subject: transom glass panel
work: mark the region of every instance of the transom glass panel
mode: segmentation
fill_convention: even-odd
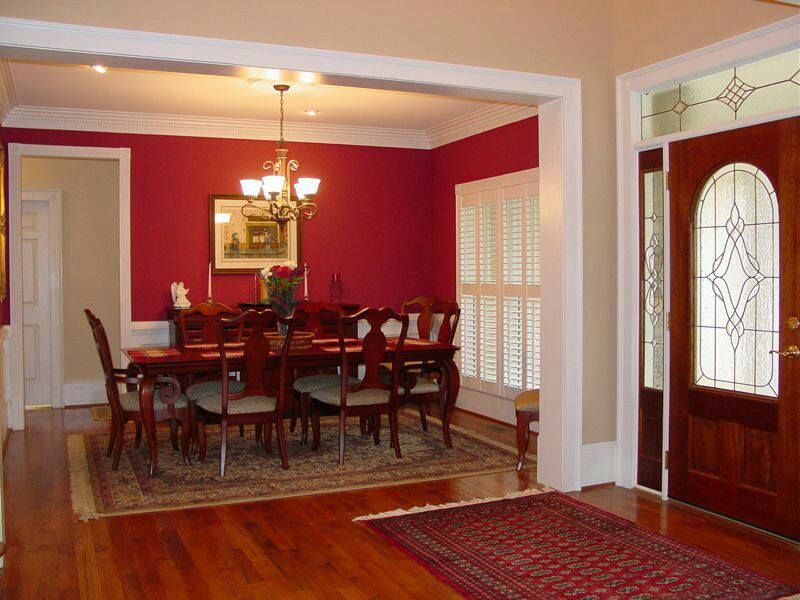
[[[788,109],[800,107],[800,47],[784,53],[702,77],[678,83],[669,87],[641,95],[641,138],[645,139],[708,126]]]
[[[699,194],[693,227],[694,266],[693,283],[694,384],[776,397],[778,389],[778,358],[769,351],[778,347],[779,299],[779,221],[777,198],[772,184],[765,174],[751,164],[731,163],[717,170],[707,181]]]

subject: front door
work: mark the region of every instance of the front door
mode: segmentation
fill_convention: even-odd
[[[22,206],[22,249],[23,283],[22,287],[23,307],[24,400],[26,408],[52,406],[52,370],[50,344],[51,330],[51,280],[49,225],[49,205],[48,201],[26,200]]]
[[[800,540],[800,339],[800,117],[670,143],[670,212],[671,250],[669,495],[673,498]]]

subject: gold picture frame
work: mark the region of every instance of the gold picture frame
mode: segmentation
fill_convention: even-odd
[[[211,194],[209,201],[210,239],[209,243],[213,274],[254,273],[266,267],[290,261],[300,264],[300,229],[296,221],[291,221],[281,228],[274,220],[242,216],[241,209],[248,201],[244,196],[233,195]],[[218,222],[215,217],[220,214],[228,214],[228,222]]]

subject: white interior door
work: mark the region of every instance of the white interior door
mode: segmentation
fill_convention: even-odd
[[[50,278],[52,254],[50,250],[50,217],[49,202],[29,200],[23,202],[22,211],[23,318],[24,372],[24,395],[26,407],[49,406],[53,403],[51,346],[51,285]]]

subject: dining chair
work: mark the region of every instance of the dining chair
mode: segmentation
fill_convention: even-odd
[[[283,426],[283,413],[285,404],[287,369],[287,360],[296,321],[288,318],[283,318],[271,310],[256,311],[248,310],[240,315],[218,321],[218,347],[221,363],[221,393],[205,396],[197,400],[198,425],[200,442],[200,461],[205,460],[207,449],[206,426],[211,423],[220,424],[220,475],[225,476],[227,449],[227,429],[229,425],[253,425],[266,427],[269,433],[274,423],[276,429],[281,463],[284,469],[288,468],[285,432]],[[234,392],[233,382],[227,376],[230,360],[241,353],[244,364],[243,386]],[[243,348],[233,349],[224,342],[224,328],[235,325],[242,327]],[[280,323],[287,327],[281,351],[273,351],[265,334],[276,332]],[[277,390],[267,388],[275,383],[274,372],[278,371]],[[271,452],[271,444],[265,444],[267,452]],[[277,369],[274,364],[279,358]],[[267,432],[268,439],[272,436]]]
[[[133,421],[136,425],[135,447],[140,445],[143,419],[140,406],[140,385],[143,377],[134,370],[114,368],[108,338],[102,322],[87,307],[85,311],[99,355],[104,374],[107,399],[112,412],[111,430],[107,451],[107,456],[112,456],[112,470],[117,470],[120,461],[126,423]],[[154,393],[153,405],[156,422],[170,421],[172,445],[177,451],[177,424],[182,428],[181,447],[184,463],[190,465],[189,444],[191,432],[191,414],[186,396],[180,393],[180,384],[175,378],[161,376],[156,381],[156,389]],[[126,391],[122,394],[119,389],[120,384],[126,385]]]
[[[420,362],[407,364],[401,369],[400,382],[400,395],[399,400],[401,404],[414,403],[418,405],[421,424],[423,431],[428,431],[427,418],[433,401],[438,401],[440,419],[444,417],[445,396],[446,388],[442,384],[444,375],[440,367],[433,363]],[[436,342],[452,345],[460,318],[461,309],[456,301],[438,301],[430,307],[431,320],[437,320],[440,315],[441,321],[436,338]],[[383,374],[384,381],[388,381],[388,374],[384,369]]]
[[[528,450],[530,434],[530,423],[539,421],[539,390],[529,390],[521,393],[515,398],[516,430],[518,456],[517,471],[522,470]],[[537,437],[539,432],[533,432]]]
[[[218,346],[218,323],[220,319],[240,315],[242,311],[237,308],[232,308],[224,304],[209,299],[179,313],[178,321],[183,341],[185,347],[208,346],[213,350]],[[196,423],[196,403],[199,399],[209,396],[220,395],[222,384],[217,371],[207,373],[194,375],[184,382],[186,386],[186,394]],[[239,325],[233,327],[229,326],[223,329],[223,338],[228,343],[241,341],[242,329]],[[240,381],[232,381],[229,389],[235,393],[242,390],[244,386]],[[243,426],[239,430],[240,436],[245,435]],[[197,430],[193,438],[197,438]]]
[[[308,440],[308,422],[310,402],[310,394],[325,388],[339,385],[340,379],[336,368],[310,369],[303,369],[303,375],[293,380],[293,405],[290,432],[295,430],[297,417],[299,412],[301,423],[301,444],[306,444]],[[343,310],[340,305],[321,302],[304,301],[297,305],[293,314],[295,318],[302,322],[302,326],[298,325],[304,331],[314,332],[316,340],[325,336],[330,329],[331,325],[335,326],[338,336],[338,320],[343,314]]]
[[[432,308],[437,301],[437,298],[433,296],[418,296],[410,300],[402,301],[400,309],[400,314],[409,314],[414,308],[418,308],[418,315],[416,325],[418,339],[429,340],[431,333],[433,322],[433,317]]]
[[[351,316],[339,317],[339,349],[341,357],[341,376],[337,385],[321,389],[311,393],[311,406],[313,437],[312,450],[318,450],[320,443],[320,408],[322,404],[337,408],[339,415],[339,464],[344,465],[346,422],[347,416],[359,416],[370,420],[375,444],[380,445],[379,435],[381,415],[387,414],[389,418],[391,441],[397,458],[401,458],[398,430],[398,389],[403,347],[407,335],[409,319],[407,315],[401,315],[388,308],[367,308]],[[362,320],[369,324],[369,330],[360,341],[364,376],[361,380],[349,376],[352,368],[348,354],[348,335]],[[391,382],[387,384],[380,378],[380,364],[386,361],[387,353],[392,348],[381,328],[391,321],[399,322],[401,327],[400,335],[394,343],[394,356],[392,361]]]

